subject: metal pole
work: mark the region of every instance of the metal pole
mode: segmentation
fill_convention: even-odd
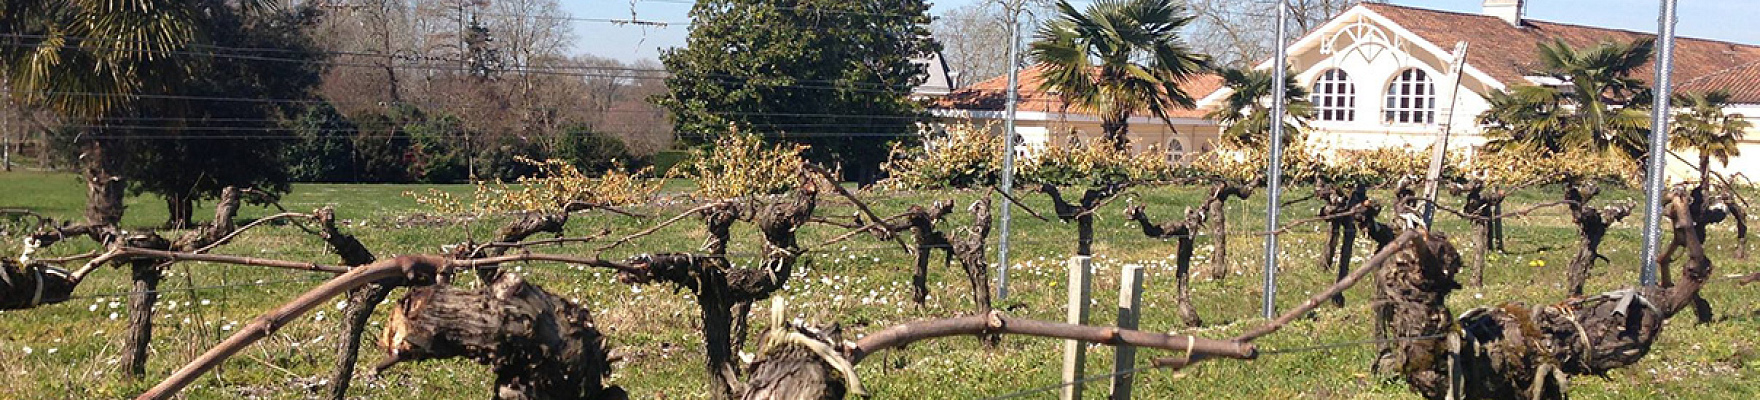
[[[1012,197],[1012,190],[1015,160],[1016,134],[1016,115],[1018,99],[1018,82],[1020,29],[1019,16],[1022,4],[1014,1],[1010,8],[1010,42],[1007,51],[1008,69],[1003,166],[1001,171],[1000,184],[1003,193]],[[1008,293],[1008,279],[1011,215],[1012,201],[1001,201],[998,250],[997,301],[1006,300]]]
[[[1275,318],[1275,300],[1278,245],[1277,238],[1278,217],[1280,205],[1281,154],[1283,150],[1283,131],[1285,108],[1287,41],[1287,4],[1282,0],[1277,3],[1276,51],[1273,65],[1271,118],[1269,119],[1271,144],[1267,175],[1267,205],[1266,230],[1273,232],[1266,236],[1265,247],[1263,313],[1265,318]]]
[[[1425,201],[1422,216],[1425,228],[1432,226],[1436,205],[1435,201],[1440,183],[1441,175],[1446,159],[1446,152],[1452,127],[1453,113],[1458,102],[1458,93],[1463,74],[1468,46],[1468,42],[1457,42],[1450,70],[1453,79],[1453,83],[1450,90],[1451,94],[1439,138],[1435,143],[1426,181],[1424,195]]]
[[[1654,99],[1647,161],[1645,217],[1641,258],[1640,285],[1652,286],[1657,284],[1657,248],[1659,244],[1663,188],[1666,183],[1665,158],[1668,135],[1670,112],[1671,80],[1676,18],[1676,0],[1661,0],[1656,66],[1656,76],[1653,89]]]

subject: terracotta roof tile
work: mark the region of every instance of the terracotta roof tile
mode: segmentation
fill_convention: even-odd
[[[1625,42],[1656,36],[1649,33],[1531,20],[1525,20],[1519,28],[1493,16],[1424,9],[1377,3],[1362,3],[1363,7],[1383,16],[1437,46],[1447,48],[1460,41],[1467,41],[1472,46],[1468,63],[1506,84],[1527,84],[1522,76],[1533,75],[1543,67],[1538,56],[1538,45],[1558,39],[1571,46],[1581,48],[1607,41]],[[1681,37],[1676,40],[1673,79],[1677,91],[1700,91],[1721,88],[1731,91],[1733,102],[1760,104],[1760,46],[1720,41]],[[1656,75],[1648,66],[1635,73],[1634,77],[1648,82]]]
[[[1007,75],[995,77],[958,89],[936,101],[933,107],[937,108],[990,111],[1004,110],[1006,106]],[[1043,66],[1034,66],[1019,71],[1020,96],[1017,108],[1023,111],[1041,111],[1052,112],[1065,111],[1067,106],[1072,112],[1080,112],[1054,94],[1038,90],[1043,81],[1041,74]],[[1216,75],[1207,73],[1193,77],[1181,85],[1194,99],[1198,99],[1222,87],[1222,79]],[[1206,110],[1177,108],[1169,111],[1170,118],[1203,118]]]

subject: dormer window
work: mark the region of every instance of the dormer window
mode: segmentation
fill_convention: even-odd
[[[1356,100],[1355,88],[1347,73],[1340,69],[1335,68],[1326,71],[1317,78],[1312,88],[1310,100],[1315,107],[1319,121],[1335,121],[1346,122],[1355,120]]]
[[[1431,79],[1424,71],[1415,68],[1402,70],[1388,85],[1385,97],[1384,114],[1384,122],[1395,124],[1429,124],[1434,122],[1436,102],[1434,85]]]

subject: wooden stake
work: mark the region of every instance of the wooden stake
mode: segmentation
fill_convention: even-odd
[[[1091,256],[1074,256],[1069,261],[1069,279],[1067,323],[1081,325],[1087,324],[1091,290]],[[1066,340],[1064,344],[1064,359],[1061,382],[1068,383],[1074,382],[1084,376],[1085,351],[1086,343],[1078,340]],[[1060,392],[1060,398],[1064,400],[1073,400],[1082,398],[1083,384],[1077,383],[1064,386]]]
[[[1122,330],[1137,330],[1140,320],[1140,311],[1139,307],[1144,276],[1142,265],[1130,264],[1122,267],[1120,273],[1120,288],[1118,306],[1117,326]],[[1129,399],[1131,395],[1131,384],[1135,375],[1123,372],[1135,368],[1136,350],[1133,346],[1121,345],[1116,348],[1111,383],[1111,400]]]

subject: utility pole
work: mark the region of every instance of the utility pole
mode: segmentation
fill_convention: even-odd
[[[1647,161],[1645,219],[1642,235],[1640,285],[1653,286],[1657,284],[1658,263],[1656,258],[1660,235],[1663,187],[1666,183],[1665,158],[1667,147],[1670,112],[1670,98],[1672,94],[1671,77],[1675,39],[1676,9],[1677,0],[1661,0],[1657,53],[1655,65],[1656,76],[1653,89],[1654,97]]]
[[[1012,196],[1016,140],[1016,116],[1018,101],[1018,82],[1020,35],[1019,17],[1025,2],[1018,0],[1014,0],[1004,4],[1008,8],[1009,16],[1010,37],[1007,51],[1008,73],[1007,83],[1003,165],[1000,180],[1001,191],[1006,196]],[[1008,279],[1011,214],[1012,201],[1001,201],[998,251],[998,272],[997,301],[1006,300],[1008,292]]]
[[[1432,226],[1435,211],[1437,192],[1440,185],[1441,173],[1444,167],[1449,138],[1451,133],[1453,114],[1459,98],[1458,94],[1466,60],[1468,42],[1457,42],[1454,52],[1454,59],[1451,63],[1450,73],[1453,79],[1451,90],[1450,103],[1446,109],[1439,138],[1434,144],[1432,157],[1427,176],[1424,194],[1425,202],[1422,217],[1426,228]]]
[[[1263,313],[1265,318],[1275,318],[1275,300],[1278,246],[1278,216],[1280,208],[1281,153],[1283,149],[1283,128],[1285,117],[1287,58],[1287,32],[1288,4],[1283,0],[1278,0],[1277,4],[1275,56],[1273,65],[1272,90],[1272,109],[1269,123],[1271,144],[1267,175],[1267,205],[1266,228],[1269,233],[1265,240],[1264,284],[1263,293]]]

